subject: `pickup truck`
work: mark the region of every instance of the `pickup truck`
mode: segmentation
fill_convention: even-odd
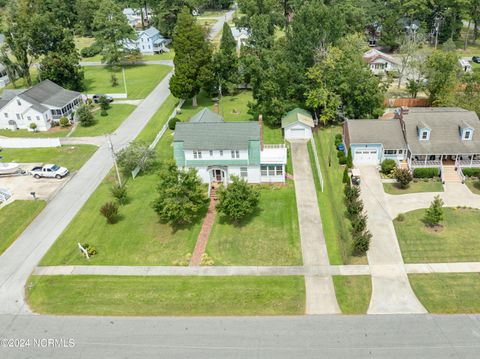
[[[64,177],[69,173],[68,169],[59,166],[55,164],[45,164],[47,165],[36,167],[34,167],[30,172],[30,173],[34,178],[38,179],[43,177],[46,178],[55,178],[60,179]]]

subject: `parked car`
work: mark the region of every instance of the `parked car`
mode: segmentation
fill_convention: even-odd
[[[67,168],[58,166],[59,165],[53,164],[47,164],[43,166],[34,167],[30,172],[30,173],[33,177],[37,179],[42,178],[55,178],[60,179],[66,176],[69,172]]]
[[[92,96],[92,98],[94,103],[99,103],[101,97],[105,97],[109,103],[113,102],[113,97],[108,95],[102,94],[96,94]]]
[[[480,63],[480,56],[473,56],[472,59],[473,62],[476,63]]]

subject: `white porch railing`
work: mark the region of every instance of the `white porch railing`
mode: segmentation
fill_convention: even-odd
[[[436,167],[441,168],[442,164],[443,163],[439,160],[430,160],[424,161],[412,160],[411,163],[411,167],[416,168],[425,168]]]
[[[271,149],[284,148],[286,147],[285,144],[265,144],[263,147],[266,149]]]
[[[456,167],[480,167],[480,160],[472,160],[474,159],[468,160],[459,160],[457,159],[456,163]]]
[[[465,183],[465,175],[463,173],[462,167],[458,166],[460,167],[456,167],[456,170],[461,180],[461,183]]]
[[[7,202],[10,197],[11,197],[11,193],[6,189],[4,189],[0,188],[0,203]]]

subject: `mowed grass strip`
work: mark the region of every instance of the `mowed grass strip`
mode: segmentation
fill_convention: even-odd
[[[207,252],[214,260],[216,265],[302,265],[298,219],[294,187],[290,181],[284,186],[264,185],[260,187],[260,201],[258,211],[238,225],[234,225],[218,214],[210,235],[207,247]]]
[[[454,314],[457,313],[480,313],[480,273],[454,273],[456,274],[444,273],[440,274],[436,274],[410,274],[409,279],[412,287],[417,297],[430,313]]]
[[[371,277],[367,275],[360,276],[332,276],[337,300],[343,314],[364,314],[367,312],[371,297],[372,289]]]
[[[33,220],[43,209],[47,203],[41,200],[29,201],[22,201],[18,200],[9,204],[4,207],[0,208],[0,254],[2,254],[17,238]]]
[[[93,126],[84,127],[78,124],[75,130],[72,134],[73,137],[83,137],[98,136],[114,132],[133,111],[137,107],[133,105],[123,104],[113,104],[107,111],[107,116],[101,116],[101,109],[95,111],[94,115],[96,122]]]
[[[431,192],[443,192],[444,190],[441,181],[416,181],[411,183],[405,188],[401,188],[398,183],[383,183],[384,191],[389,194],[396,195],[408,194],[412,193]]]
[[[13,148],[3,149],[1,153],[4,162],[33,163],[52,163],[68,168],[70,172],[78,170],[93,154],[97,149],[97,147],[92,145],[76,145],[72,146],[66,145],[66,146],[51,148]]]
[[[128,99],[144,99],[172,69],[170,66],[162,65],[127,65],[125,68],[125,74],[127,85]],[[125,90],[122,70],[115,70],[111,67],[103,66],[84,66],[85,82],[85,93],[93,94],[124,93]],[[118,86],[112,86],[111,76],[116,75],[118,82]]]
[[[13,138],[35,138],[58,137],[65,137],[70,131],[72,127],[63,127],[57,126],[53,127],[47,131],[41,131],[35,132],[22,129],[14,131],[6,129],[0,129],[0,136],[3,136]]]
[[[479,238],[480,228],[480,210],[476,209],[456,208],[444,208],[444,215],[443,228],[437,232],[424,224],[425,209],[405,213],[403,221],[394,220],[394,225],[402,253],[405,263],[459,262],[480,261],[480,242]]]
[[[142,316],[183,315],[188,316],[211,315],[296,315],[303,314],[305,309],[305,297],[304,278],[299,276],[283,277],[145,277],[112,276],[32,276],[27,285],[27,294],[30,307],[36,312],[45,314],[66,315],[113,315]]]

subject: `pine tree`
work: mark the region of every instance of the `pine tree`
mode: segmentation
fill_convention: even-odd
[[[205,70],[211,66],[212,52],[209,44],[206,39],[206,35],[205,31],[196,21],[187,8],[184,8],[178,17],[173,36],[173,47],[175,51],[174,66],[175,64],[175,72],[170,81],[170,88],[174,96],[178,98],[187,99],[192,98],[192,104],[195,108],[197,104],[196,97],[200,90],[205,79],[205,74],[210,72]]]
[[[424,219],[427,224],[432,227],[438,226],[443,219],[443,200],[437,194],[432,202],[430,206],[426,211],[425,217]]]
[[[214,57],[214,74],[216,81],[219,94],[235,92],[235,87],[239,80],[238,69],[238,59],[236,49],[236,42],[232,34],[230,26],[226,23],[224,23],[221,41],[219,50]]]

